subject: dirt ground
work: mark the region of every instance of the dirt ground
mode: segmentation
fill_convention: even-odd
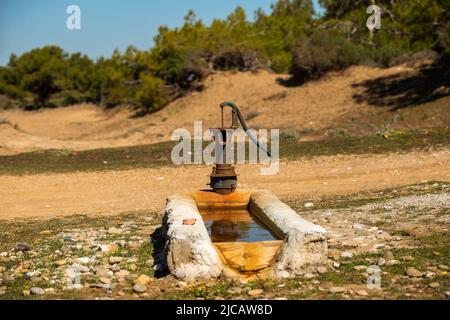
[[[162,210],[166,197],[175,192],[187,192],[207,188],[208,178],[211,168],[206,166],[167,167],[119,171],[53,174],[44,174],[17,176],[0,175],[0,218],[29,217],[50,217],[77,214],[114,214],[132,211],[155,211]],[[399,154],[332,156],[324,156],[308,159],[281,163],[279,174],[272,176],[261,176],[257,165],[238,166],[240,188],[270,189],[283,199],[296,198],[315,199],[321,196],[354,193],[361,191],[381,189],[427,181],[450,181],[450,148],[434,151],[412,152]]]
[[[161,267],[160,251],[164,244],[160,228],[161,214],[137,212],[110,216],[94,215],[80,215],[49,219],[34,219],[3,221],[0,225],[0,299],[236,299],[450,299],[449,275],[450,239],[449,234],[450,184],[443,182],[431,182],[350,195],[329,197],[315,202],[312,208],[305,208],[303,199],[293,199],[287,202],[304,217],[327,228],[328,261],[315,272],[289,279],[269,280],[258,279],[253,281],[245,280],[215,279],[190,283],[180,281],[169,275]],[[368,286],[374,276],[379,278],[375,288]],[[135,289],[136,283],[145,283],[145,290]]]

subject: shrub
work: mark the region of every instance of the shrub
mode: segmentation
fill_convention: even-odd
[[[367,57],[368,51],[361,46],[353,43],[344,37],[341,33],[334,31],[321,30],[312,34],[309,38],[305,37],[301,37],[293,48],[293,64],[291,72],[295,77],[302,81],[319,78],[329,71],[342,69],[359,62]]]
[[[214,69],[221,70],[231,70],[248,71],[252,71],[262,67],[263,64],[261,63],[257,52],[250,50],[243,50],[239,48],[231,48],[215,56],[213,63]]]
[[[167,104],[167,100],[165,94],[164,81],[151,75],[143,74],[141,77],[141,81],[140,86],[136,93],[136,99],[144,109],[144,110],[148,112],[152,112],[156,111],[160,109]]]

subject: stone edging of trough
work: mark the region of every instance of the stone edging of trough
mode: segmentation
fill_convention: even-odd
[[[250,191],[249,210],[284,241],[271,268],[267,273],[268,277],[279,278],[286,278],[296,276],[315,271],[318,266],[326,264],[327,260],[327,241],[325,236],[326,230],[322,227],[304,219],[286,204],[279,200],[271,191],[265,190]],[[178,279],[190,281],[218,278],[227,268],[222,262],[210,238],[194,198],[188,194],[176,194],[168,197],[164,216],[162,229],[165,236],[165,262],[170,272]],[[187,220],[196,221],[192,224],[182,224]]]

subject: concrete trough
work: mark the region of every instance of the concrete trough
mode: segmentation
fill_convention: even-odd
[[[229,278],[287,278],[314,272],[318,267],[327,264],[327,243],[325,235],[325,229],[304,219],[291,208],[276,197],[272,192],[265,190],[254,191],[237,191],[227,195],[223,195],[207,191],[203,191],[187,194],[174,194],[167,199],[162,229],[166,240],[164,253],[168,269],[176,278],[186,281],[202,280],[222,277]]]

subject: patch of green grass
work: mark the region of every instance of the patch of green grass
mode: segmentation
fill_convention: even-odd
[[[226,282],[220,281],[213,285],[200,284],[193,287],[188,288],[180,290],[171,290],[163,294],[161,298],[169,300],[195,299],[205,299],[210,300],[219,297],[227,298],[232,297],[228,291],[235,284],[232,282]]]
[[[30,174],[34,174],[48,172],[56,172],[54,173],[81,171],[99,171],[122,170],[137,168],[147,168],[171,165],[171,149],[175,144],[172,142],[165,142],[161,143],[148,145],[116,148],[110,148],[80,151],[55,150],[39,151],[9,156],[0,156],[0,174],[11,174],[15,175]]]
[[[165,166],[173,166],[171,159],[171,152],[176,142],[169,141],[160,143],[147,145],[115,148],[110,148],[80,151],[74,151],[65,149],[55,150],[39,151],[8,156],[0,156],[0,175],[13,175],[34,174],[51,172],[55,173],[123,170],[141,168],[151,168]],[[367,136],[337,136],[318,141],[299,142],[295,137],[286,136],[280,140],[280,158],[285,159],[299,159],[307,157],[326,155],[347,154],[383,153],[392,152],[403,152],[415,149],[421,149],[446,146],[450,145],[450,129],[445,128],[426,131],[410,131],[384,137],[379,135]]]
[[[382,285],[384,297],[390,299],[396,299],[407,298],[405,290],[401,288],[412,284],[411,279],[407,278],[401,280],[393,284],[389,281],[395,276],[404,276],[408,267],[414,267],[422,272],[426,271],[428,266],[435,266],[441,264],[447,265],[450,260],[450,232],[445,232],[441,233],[436,233],[423,237],[417,237],[412,242],[417,246],[414,248],[395,248],[391,250],[400,264],[390,266],[386,265],[381,267],[382,275]],[[381,252],[377,253],[372,253],[356,255],[350,260],[342,264],[338,270],[332,270],[316,278],[322,283],[331,283],[335,286],[356,285],[365,283],[366,279],[362,276],[361,272],[352,268],[358,265],[371,265],[384,253]],[[437,294],[426,286],[431,282],[439,282],[441,287],[447,290],[450,288],[450,278],[447,274],[443,274],[441,269],[441,272],[431,279],[424,279],[420,284],[425,292],[423,297],[430,297]],[[403,261],[402,257],[409,256],[415,258],[410,261]],[[417,293],[413,293],[412,298],[420,298]],[[327,295],[327,299],[332,298]],[[442,293],[439,297],[443,297]]]
[[[396,230],[392,232],[392,235],[397,236],[409,237],[412,236],[411,232],[407,230]]]
[[[65,217],[58,217],[47,219],[40,218],[23,220],[0,220],[0,251],[9,250],[13,248],[17,243],[38,244],[44,240],[48,240],[54,237],[65,229],[78,228],[98,228],[102,227],[107,228],[118,225],[127,220],[139,220],[142,216],[150,214],[147,212],[135,212],[131,213],[127,212],[120,215],[102,216],[73,215]],[[160,213],[151,213],[155,218],[155,223],[159,223]],[[114,238],[119,236],[111,236],[111,240]]]
[[[443,128],[426,131],[417,130],[405,132],[395,132],[388,136],[379,135],[359,136],[350,136],[346,135],[340,136],[335,136],[319,141],[309,141],[300,143],[294,138],[286,139],[280,143],[280,153],[282,157],[293,159],[303,156],[333,155],[340,154],[379,154],[391,152],[403,152],[415,149],[422,149],[437,146],[446,146],[450,145],[450,128]]]

